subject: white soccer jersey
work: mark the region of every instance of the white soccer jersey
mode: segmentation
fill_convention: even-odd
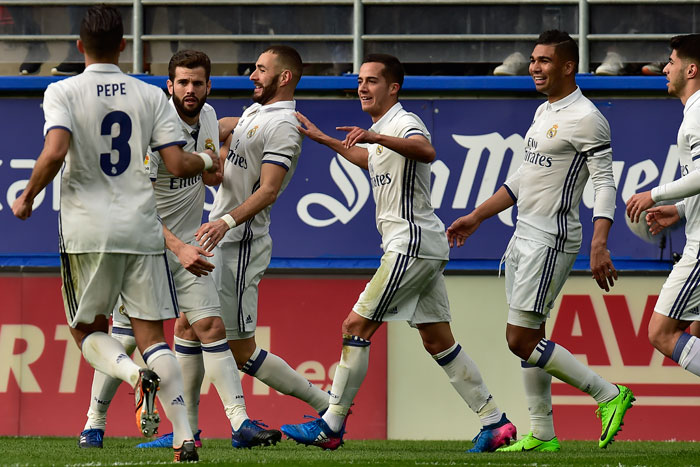
[[[168,103],[163,90],[122,73],[115,64],[92,64],[80,75],[50,84],[45,92],[43,106],[45,117],[44,134],[55,128],[62,128],[71,132],[71,139],[62,176],[59,228],[61,253],[88,253],[101,252],[143,254],[161,254],[165,251],[162,229],[156,215],[156,204],[152,186],[144,167],[144,160],[148,146],[157,149],[176,144],[184,144],[176,113]]]
[[[677,192],[699,192],[700,172],[697,171],[700,167],[700,91],[696,91],[687,101],[684,108],[684,117],[678,132],[677,141],[680,156],[679,160],[681,172],[681,179],[659,187],[652,190],[652,196],[655,201],[678,199]],[[700,195],[690,195],[684,199],[686,225],[685,229],[687,240],[694,242],[700,242]],[[690,174],[694,175],[688,178]]]
[[[267,105],[254,104],[243,113],[233,131],[231,146],[224,165],[224,176],[223,181],[216,194],[213,207],[209,217],[210,221],[216,220],[244,202],[247,198],[259,188],[262,164],[269,163],[278,165],[285,168],[287,172],[280,190],[280,195],[288,184],[296,167],[301,150],[303,135],[297,130],[298,121],[294,114],[296,105],[295,101],[282,101]],[[270,221],[270,205],[248,221],[228,231],[222,241],[228,242],[254,239],[268,234]]]
[[[368,164],[375,203],[377,228],[382,238],[382,247],[385,252],[392,251],[412,257],[439,259],[449,259],[449,252],[444,225],[434,212],[430,200],[430,181],[431,173],[430,164],[409,159],[396,152],[378,144],[367,144],[367,149],[369,153]],[[394,137],[405,138],[415,135],[422,135],[430,141],[430,134],[419,117],[404,110],[400,103],[396,103],[382,118],[371,126],[371,131]]]
[[[515,236],[540,242],[559,251],[575,254],[579,251],[582,239],[581,225],[579,218],[579,206],[584,188],[590,174],[595,192],[593,219],[601,217],[613,220],[615,204],[615,187],[612,166],[612,152],[610,144],[610,129],[607,121],[590,100],[585,97],[578,87],[571,95],[553,103],[545,102],[536,110],[533,122],[525,137],[524,159],[519,169],[506,180],[505,186],[517,204],[518,214]]]
[[[158,215],[173,234],[186,243],[194,242],[194,234],[201,224],[203,210],[205,199],[205,189],[201,173],[193,177],[184,179],[173,175],[169,172],[163,163],[158,152],[149,152],[150,177],[154,184]],[[217,155],[219,137],[217,116],[213,106],[205,103],[200,112],[198,131],[180,119],[181,127],[181,137],[186,140],[185,150],[192,152],[200,152],[206,149],[211,149]],[[193,133],[197,136],[197,141],[193,137]],[[175,107],[170,99],[171,105]]]

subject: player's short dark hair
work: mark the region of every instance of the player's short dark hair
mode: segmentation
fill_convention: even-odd
[[[401,90],[404,79],[404,69],[399,59],[394,56],[387,54],[376,53],[374,54],[370,54],[365,57],[362,63],[379,63],[384,64],[383,75],[389,83],[398,83]]]
[[[121,16],[117,9],[109,5],[101,4],[90,7],[86,12],[81,22],[80,31],[80,38],[86,51],[92,56],[99,59],[107,57],[119,51],[120,44],[123,37],[123,25]]]
[[[288,69],[292,72],[292,77],[294,85],[297,85],[303,73],[303,63],[300,54],[292,47],[285,45],[271,45],[265,49],[262,53],[271,53],[277,56],[279,62],[282,67]]]
[[[204,68],[207,82],[210,78],[211,70],[211,63],[210,59],[206,53],[196,50],[186,49],[177,52],[172,56],[169,62],[168,68],[169,80],[174,81],[175,77],[176,67],[182,67],[192,69],[200,67]]]
[[[671,49],[675,50],[678,57],[683,60],[690,60],[694,62],[698,65],[700,65],[700,34],[690,34],[686,35],[681,35],[675,36],[671,39],[670,44]]]
[[[579,59],[579,53],[578,46],[568,33],[564,31],[554,30],[548,30],[541,33],[536,42],[536,45],[551,45],[555,46],[555,51],[558,56],[565,61],[573,61],[578,67]]]

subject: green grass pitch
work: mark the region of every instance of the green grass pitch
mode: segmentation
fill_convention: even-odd
[[[317,448],[300,446],[291,441],[284,441],[272,447],[237,450],[232,448],[229,440],[203,439],[204,447],[199,450],[201,465],[273,465],[296,466],[372,465],[395,466],[601,466],[700,466],[700,442],[615,442],[606,450],[599,449],[596,441],[562,441],[562,451],[558,453],[503,453],[469,454],[464,451],[472,446],[469,441],[415,441],[379,440],[363,441],[349,440],[338,451],[323,451]],[[0,465],[52,465],[93,466],[166,464],[172,462],[173,455],[171,449],[137,449],[132,447],[143,439],[131,438],[106,438],[104,449],[78,449],[76,438],[28,437],[0,437]]]

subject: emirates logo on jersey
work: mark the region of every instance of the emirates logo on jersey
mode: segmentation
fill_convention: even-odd
[[[247,138],[252,138],[255,134],[258,128],[258,125],[257,125],[252,128],[252,129],[247,132]]]
[[[207,138],[204,145],[205,149],[208,149],[216,153],[216,148],[211,138]]]
[[[551,139],[555,137],[557,133],[558,127],[559,126],[555,124],[547,131],[546,136],[549,139]]]
[[[376,152],[377,155],[380,155],[383,151],[383,146],[379,145],[377,145]]]

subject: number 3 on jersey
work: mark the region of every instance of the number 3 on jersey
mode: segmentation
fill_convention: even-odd
[[[130,163],[131,157],[131,149],[129,145],[129,141],[132,131],[132,123],[130,117],[125,113],[121,111],[112,111],[106,115],[101,124],[101,135],[112,136],[112,127],[115,122],[118,126],[118,135],[112,138],[112,143],[111,147],[112,151],[116,151],[118,156],[116,163],[112,163],[112,154],[108,152],[100,154],[100,165],[103,172],[109,176],[117,176],[121,174],[126,170]]]

